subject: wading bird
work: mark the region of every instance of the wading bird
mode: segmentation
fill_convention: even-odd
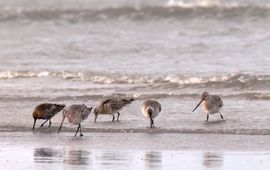
[[[150,127],[153,128],[154,126],[154,118],[158,116],[161,111],[161,106],[159,102],[152,100],[148,100],[144,102],[142,108],[142,112],[144,115],[146,117],[150,119]]]
[[[223,106],[223,102],[221,98],[219,96],[215,95],[211,95],[207,92],[204,92],[201,97],[201,100],[195,108],[194,108],[193,112],[197,109],[200,104],[203,103],[203,108],[206,113],[207,113],[207,117],[206,121],[208,121],[209,117],[209,114],[213,114],[218,113],[220,114],[221,119],[224,119],[220,111],[220,110]]]
[[[67,118],[69,122],[70,123],[74,125],[78,125],[78,127],[76,131],[75,136],[76,137],[79,130],[80,130],[80,136],[83,136],[82,132],[81,123],[84,120],[88,117],[91,112],[92,108],[93,107],[89,108],[83,104],[84,105],[72,105],[67,108],[69,109],[65,109],[62,111],[63,117],[61,124],[58,130],[58,134],[59,133],[62,127],[62,125],[66,117],[68,117]]]
[[[65,107],[65,105],[53,104],[48,103],[44,103],[37,106],[32,114],[32,115],[34,119],[33,130],[35,129],[36,120],[38,119],[42,119],[46,121],[45,122],[41,124],[41,128],[48,120],[49,122],[49,128],[51,125],[51,118],[54,116],[59,112]]]
[[[119,98],[113,97],[115,98],[111,98],[103,100],[98,107],[97,106],[94,110],[95,117],[94,122],[96,122],[98,115],[103,114],[107,114],[112,115],[112,122],[114,122],[115,118],[114,114],[117,113],[117,122],[119,119],[120,114],[119,112],[123,107],[131,103],[135,99],[127,99]]]

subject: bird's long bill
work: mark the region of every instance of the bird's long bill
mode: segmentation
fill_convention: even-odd
[[[64,115],[60,126],[57,133],[59,133],[62,127],[63,122],[64,122],[65,117]]]
[[[193,112],[197,109],[204,99],[205,98],[201,99],[201,100],[198,104],[193,110],[192,112]]]

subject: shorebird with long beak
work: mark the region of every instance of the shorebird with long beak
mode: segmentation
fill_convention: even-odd
[[[47,121],[49,121],[49,128],[51,125],[51,118],[57,114],[59,112],[66,106],[64,105],[54,104],[48,103],[44,103],[35,107],[35,109],[32,115],[34,119],[33,130],[35,129],[36,120],[38,119],[42,119],[45,120],[41,125],[40,127],[44,127],[43,126]]]
[[[201,101],[198,104],[194,109],[192,112],[193,112],[198,108],[201,103],[203,103],[203,108],[206,113],[207,113],[207,117],[206,121],[208,121],[209,117],[209,114],[213,114],[218,113],[220,114],[221,119],[224,119],[222,114],[221,114],[220,110],[223,106],[223,102],[221,98],[219,96],[215,95],[211,95],[207,92],[204,92],[201,97]]]
[[[115,97],[107,99],[106,99],[102,101],[101,102],[99,106],[94,109],[94,111],[95,117],[94,122],[96,122],[98,115],[103,114],[107,114],[112,115],[112,122],[114,122],[115,118],[114,114],[117,113],[117,122],[119,119],[120,113],[119,111],[125,106],[131,103],[131,102],[135,100],[133,98],[129,99],[126,99]]]
[[[62,127],[64,121],[67,116],[68,122],[74,125],[78,125],[78,127],[76,131],[75,136],[76,137],[79,130],[80,130],[80,136],[83,136],[82,132],[81,123],[84,120],[88,117],[91,112],[92,108],[93,107],[89,108],[83,104],[84,105],[72,105],[67,108],[69,109],[65,109],[61,112],[63,113],[63,118],[60,126],[58,130],[58,134],[59,133]]]
[[[150,127],[153,128],[154,126],[154,118],[158,116],[161,111],[161,104],[159,102],[152,100],[148,100],[144,102],[142,108],[142,112],[144,115],[146,117],[150,119]]]

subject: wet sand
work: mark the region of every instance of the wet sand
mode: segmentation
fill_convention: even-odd
[[[240,135],[218,134],[195,134],[173,133],[169,134],[153,133],[84,133],[84,137],[73,137],[74,133],[70,132],[64,132],[59,134],[46,132],[38,129],[35,133],[29,132],[0,132],[0,169],[72,169],[76,168],[83,169],[175,169],[270,169],[270,139],[268,135]]]

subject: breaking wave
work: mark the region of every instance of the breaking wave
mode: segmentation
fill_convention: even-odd
[[[162,75],[158,76],[154,75],[135,75],[113,74],[108,74],[93,72],[76,72],[64,71],[60,72],[40,71],[0,71],[0,79],[9,79],[32,78],[37,78],[48,77],[57,78],[74,81],[78,81],[89,82],[99,84],[147,84],[151,85],[155,84],[161,87],[190,88],[201,88],[205,87],[224,88],[232,88],[254,90],[270,90],[270,75],[256,75],[237,73],[224,75],[208,76],[198,76],[176,75]]]
[[[48,99],[53,102],[64,101],[78,101],[78,100],[82,101],[97,100],[101,100],[108,97],[114,96],[129,97],[134,97],[136,101],[137,100],[142,100],[153,99],[153,98],[157,99],[172,98],[176,99],[180,99],[180,100],[184,98],[189,99],[196,99],[200,98],[200,94],[196,93],[177,94],[171,93],[164,93],[142,94],[133,94],[125,93],[127,94],[121,93],[116,93],[108,95],[106,94],[92,95],[73,95],[51,96],[46,96],[42,97],[38,96],[27,96],[17,95],[1,96],[0,99],[1,102],[11,102],[30,101],[30,102],[37,101],[47,101]],[[248,92],[242,92],[244,93],[239,93],[224,95],[220,95],[223,97],[221,98],[234,99],[255,100],[270,100],[270,93]]]

